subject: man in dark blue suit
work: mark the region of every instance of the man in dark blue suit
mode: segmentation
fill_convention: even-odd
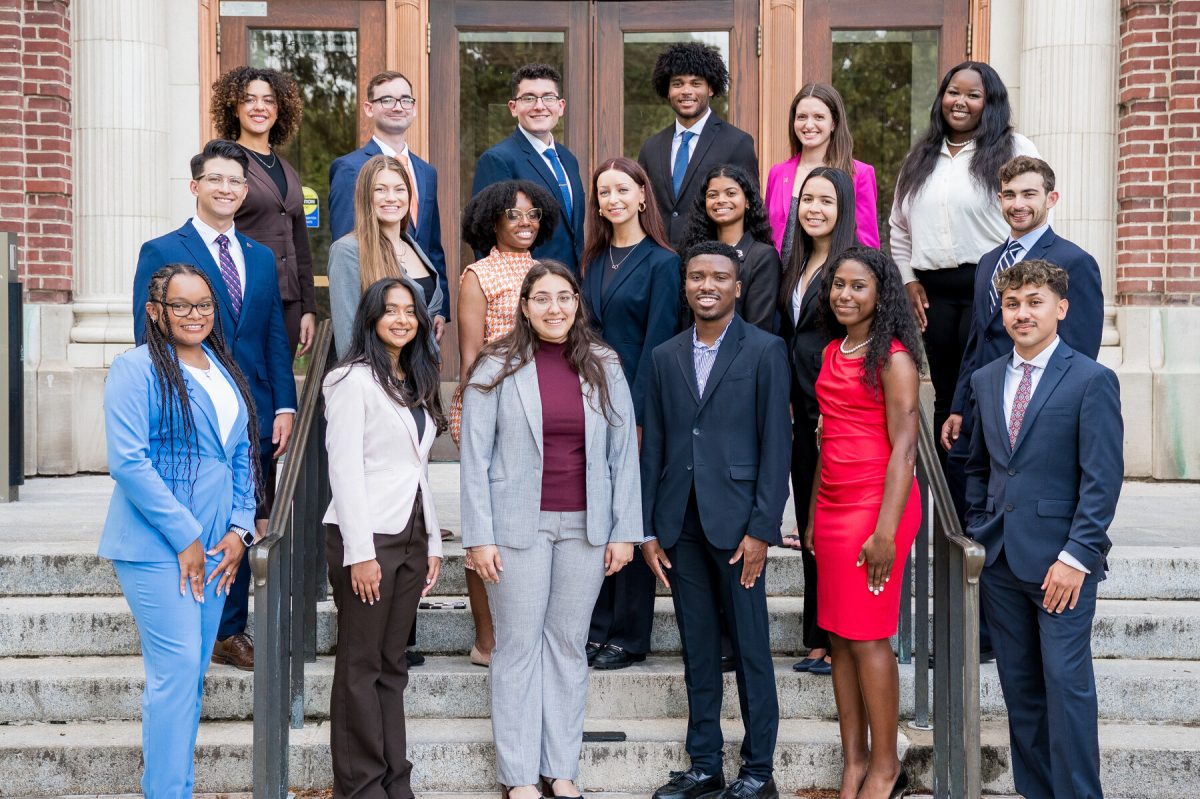
[[[646,539],[641,554],[661,581],[671,589],[682,644],[689,712],[686,746],[692,765],[655,791],[654,799],[696,799],[709,794],[726,799],[777,799],[772,769],[779,714],[769,636],[764,570],[768,545],[781,543],[780,527],[788,492],[790,447],[789,366],[783,340],[744,322],[734,311],[740,288],[737,251],[722,242],[704,242],[689,250],[683,287],[696,324],[654,349],[644,410],[641,464]],[[725,787],[723,774],[721,626],[723,611],[732,643],[744,731],[739,778]]]
[[[498,182],[514,179],[530,180],[547,189],[560,204],[560,224],[556,226],[552,236],[532,250],[533,257],[560,260],[578,274],[580,270],[584,237],[585,196],[576,157],[560,142],[555,141],[552,132],[565,110],[565,100],[562,96],[562,79],[558,70],[548,64],[527,64],[515,70],[510,81],[511,97],[507,107],[519,123],[512,135],[485,151],[477,161],[472,187],[472,195],[478,194],[483,188]],[[478,258],[488,253],[476,253]]]
[[[413,237],[428,256],[437,273],[443,296],[449,299],[446,262],[442,243],[436,169],[410,150],[405,136],[418,115],[410,81],[400,72],[386,71],[374,76],[368,83],[363,107],[364,113],[373,122],[374,132],[371,140],[362,147],[332,161],[329,174],[329,216],[331,236],[334,241],[353,231],[355,220],[354,191],[358,175],[365,163],[373,156],[382,154],[397,158],[406,168],[414,187],[411,216]],[[435,325],[439,330],[450,319],[449,302],[443,303],[444,317],[440,324],[435,318]]]
[[[274,493],[273,460],[286,451],[292,430],[297,399],[291,354],[285,328],[273,252],[234,230],[233,218],[247,192],[246,175],[248,160],[244,150],[231,142],[213,139],[191,161],[191,190],[196,199],[196,215],[175,231],[142,244],[133,285],[134,336],[139,345],[145,342],[143,323],[150,277],[161,267],[173,263],[189,263],[203,270],[212,284],[218,304],[224,340],[250,387],[258,415],[265,500],[258,513],[261,535]],[[245,634],[250,568],[245,558],[227,598],[212,660],[253,671],[253,645]]]
[[[1016,790],[1028,799],[1101,799],[1096,693],[1090,646],[1098,583],[1104,578],[1111,543],[1106,532],[1114,516],[1123,478],[1123,429],[1116,374],[1068,346],[1057,334],[1058,322],[1068,316],[1067,272],[1045,261],[1027,259],[1000,273],[996,281],[1005,326],[1014,342],[1014,350],[979,369],[971,379],[975,400],[967,475],[967,533],[985,546],[987,554],[981,581],[981,596],[995,645],[999,676],[1009,716],[1011,760]]]

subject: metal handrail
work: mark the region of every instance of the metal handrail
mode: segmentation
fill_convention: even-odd
[[[301,729],[304,719],[304,663],[316,660],[316,614],[318,595],[324,593],[321,516],[330,498],[324,436],[324,413],[321,390],[323,378],[334,360],[331,322],[327,320],[319,324],[301,395],[288,454],[283,463],[266,535],[249,553],[254,582],[254,637],[255,645],[253,785],[255,799],[285,799],[288,794],[288,756],[289,728]]]

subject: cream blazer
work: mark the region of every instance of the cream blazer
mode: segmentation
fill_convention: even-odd
[[[344,545],[344,566],[375,558],[373,534],[398,534],[406,528],[418,487],[421,491],[424,524],[428,534],[428,557],[442,557],[441,537],[428,476],[429,454],[437,433],[432,419],[423,407],[416,412],[425,414],[424,432],[419,441],[412,410],[396,403],[374,379],[367,364],[353,364],[332,370],[323,382],[327,424],[326,443],[332,499],[322,522],[339,525]]]

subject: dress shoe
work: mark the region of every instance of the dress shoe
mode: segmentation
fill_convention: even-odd
[[[736,670],[736,664],[733,656],[722,656],[720,660],[721,671],[724,673],[733,672]]]
[[[773,779],[760,780],[747,776],[742,776],[732,782],[712,799],[778,799],[778,792]]]
[[[252,641],[249,636],[244,633],[240,633],[215,643],[211,659],[213,663],[229,665],[244,671],[254,671],[254,650]]]
[[[469,655],[470,662],[475,665],[485,667],[490,667],[491,657],[490,653],[485,655],[474,645],[472,645]]]
[[[832,671],[831,663],[823,659],[819,659],[808,668],[808,673],[816,675],[831,675]]]
[[[584,799],[579,795],[570,796],[564,795],[558,795],[554,793],[553,787],[554,779],[542,776],[540,779],[540,784],[542,795],[547,799]]]
[[[980,650],[979,659],[979,663],[985,663],[995,661],[995,654],[993,649],[988,648]]]
[[[407,649],[405,653],[406,661],[409,668],[419,666],[424,664],[426,660],[425,656],[415,649]]]
[[[598,643],[589,641],[586,645],[585,649],[588,665],[591,666],[596,657],[603,648],[603,645]]]
[[[895,782],[889,795],[889,799],[901,799],[909,788],[909,779],[905,770],[902,769]]]
[[[645,660],[646,655],[631,653],[616,645],[608,644],[601,649],[592,662],[594,668],[602,670],[611,670],[625,668],[637,662],[641,662]]]
[[[711,775],[706,774],[693,767],[685,771],[670,771],[670,779],[668,783],[658,788],[654,793],[652,799],[700,799],[718,794],[725,786],[723,773],[718,773]]]
[[[809,671],[813,665],[817,663],[819,659],[809,658],[807,657],[792,665],[792,670],[801,673]]]

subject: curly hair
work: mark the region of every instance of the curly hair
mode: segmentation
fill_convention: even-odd
[[[501,221],[507,209],[514,207],[518,193],[524,194],[533,206],[543,211],[531,249],[535,248],[551,236],[559,220],[559,205],[549,193],[532,182],[523,180],[509,180],[487,186],[469,201],[463,212],[461,225],[462,237],[471,248],[486,255],[497,244],[496,227]]]
[[[755,240],[774,246],[773,234],[765,208],[756,186],[748,173],[739,167],[731,164],[714,166],[706,175],[704,181],[704,190],[698,195],[690,215],[689,222],[683,237],[683,249],[687,250],[690,246],[702,241],[718,239],[717,225],[707,214],[706,199],[709,183],[719,177],[724,177],[737,182],[746,199],[746,207],[743,220],[743,229],[751,234]]]
[[[563,83],[561,73],[551,65],[541,63],[524,64],[513,72],[510,81],[510,97],[515,99],[521,82],[527,80],[552,80],[556,85],[556,90],[561,96]]]
[[[898,268],[888,255],[877,249],[857,245],[846,250],[824,269],[819,296],[819,310],[822,323],[831,339],[844,338],[847,329],[836,320],[829,303],[833,281],[840,266],[847,261],[854,261],[866,267],[873,275],[876,285],[876,303],[870,327],[870,341],[863,361],[861,378],[865,388],[879,395],[881,370],[888,364],[892,339],[899,340],[914,360],[919,373],[924,371],[924,355],[921,335]]]
[[[265,81],[270,85],[277,102],[277,118],[268,135],[269,145],[275,147],[287,142],[299,128],[303,112],[303,102],[297,85],[291,76],[273,69],[257,68],[242,66],[233,69],[220,76],[212,87],[211,114],[214,125],[221,137],[236,141],[241,132],[238,110],[250,82],[258,80]]]
[[[715,96],[721,96],[726,93],[729,83],[729,72],[719,50],[716,47],[699,42],[685,42],[671,45],[656,60],[651,77],[653,88],[660,97],[667,98],[670,82],[673,77],[681,75],[695,75],[705,79]]]

